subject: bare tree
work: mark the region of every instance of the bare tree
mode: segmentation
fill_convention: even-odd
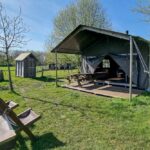
[[[10,54],[9,56],[10,50],[11,50],[19,48],[22,44],[25,44],[24,36],[27,31],[27,28],[25,26],[21,17],[21,9],[19,15],[14,17],[11,17],[7,15],[5,8],[1,2],[0,3],[0,51],[5,54],[7,62],[8,71],[9,85],[11,91],[13,91],[13,87],[11,74],[10,65]]]

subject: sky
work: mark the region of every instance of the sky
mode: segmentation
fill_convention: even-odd
[[[30,40],[29,41],[23,48],[22,50],[33,50],[44,51],[45,49],[45,43],[48,37],[53,30],[53,21],[55,17],[61,9],[66,8],[64,7],[73,1],[74,0],[0,0],[4,3],[6,10],[6,11],[10,16],[14,16],[18,14],[21,7],[22,16],[26,25],[29,30],[29,31],[26,35],[26,39]],[[134,7],[135,8],[137,0],[101,0],[101,2],[103,6],[108,17],[112,24],[112,30],[120,32],[124,32],[129,29],[129,33],[135,35],[140,36],[149,40],[150,38],[150,28],[149,24],[144,22],[142,16],[132,11]]]

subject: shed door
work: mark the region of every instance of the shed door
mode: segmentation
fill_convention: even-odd
[[[29,59],[28,66],[29,66],[28,69],[28,77],[35,77],[35,66],[34,59]]]
[[[21,66],[22,70],[21,69],[22,74],[21,72],[23,78],[24,76],[24,62],[21,62]]]
[[[17,64],[17,76],[22,76],[22,65],[21,61],[18,61]]]

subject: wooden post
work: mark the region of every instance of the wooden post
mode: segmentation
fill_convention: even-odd
[[[44,69],[42,64],[41,75],[42,78],[44,75]]]
[[[55,81],[56,85],[57,88],[58,86],[58,67],[57,69],[58,65],[58,61],[57,54],[57,50],[55,50],[55,60],[56,66],[55,64],[56,77]]]
[[[133,74],[133,43],[132,36],[130,36],[130,64],[129,77],[130,82],[129,83],[129,101],[133,100],[132,99],[132,80],[133,76],[132,78]]]

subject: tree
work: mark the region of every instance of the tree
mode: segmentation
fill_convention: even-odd
[[[69,5],[64,9],[59,12],[54,21],[54,31],[52,37],[53,39],[54,37],[55,42],[59,42],[63,39],[80,24],[86,25],[94,27],[103,28],[107,28],[107,29],[111,27],[111,25],[106,16],[106,14],[103,8],[101,3],[97,0],[76,0],[76,3],[72,3]]]
[[[133,10],[136,12],[140,13],[140,14],[144,15],[145,19],[143,20],[150,23],[150,0],[138,0],[137,3],[137,5],[135,9]]]
[[[49,45],[48,50],[50,50],[54,47],[62,40],[72,31],[80,24],[95,27],[109,29],[111,28],[111,24],[107,17],[105,12],[103,8],[101,3],[97,0],[76,0],[75,2],[70,4],[65,8],[61,10],[55,18],[54,21],[54,31],[50,36],[48,44]],[[79,59],[79,56],[75,55],[59,54],[66,62],[72,60],[73,60],[77,63]]]
[[[25,36],[24,36],[27,31],[27,28],[25,26],[21,17],[21,10],[18,16],[13,17],[9,17],[6,13],[5,7],[3,6],[1,2],[0,3],[0,51],[5,54],[7,63],[8,70],[9,86],[11,91],[13,91],[13,87],[11,75],[10,64],[10,51],[14,49],[19,48],[23,43],[24,45],[26,41],[24,39]]]

